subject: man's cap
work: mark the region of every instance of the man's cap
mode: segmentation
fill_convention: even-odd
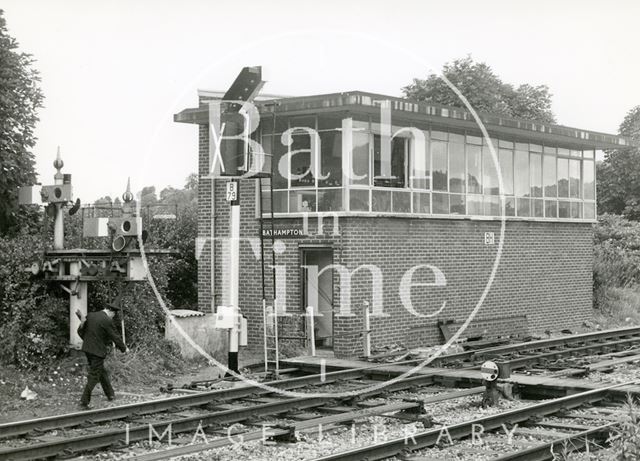
[[[107,303],[107,308],[113,311],[121,311],[122,309],[121,307],[114,303]]]

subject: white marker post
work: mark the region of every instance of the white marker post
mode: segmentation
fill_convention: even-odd
[[[230,252],[229,275],[229,305],[233,308],[234,316],[233,326],[229,331],[229,339],[228,368],[235,373],[239,373],[238,364],[239,338],[240,327],[239,290],[239,260],[240,256],[239,252],[240,232],[240,211],[239,180],[232,180],[227,183],[226,198],[230,203]]]

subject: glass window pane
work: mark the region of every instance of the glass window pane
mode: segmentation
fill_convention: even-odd
[[[448,173],[447,143],[439,141],[432,141],[431,144],[432,166],[433,170],[432,174],[433,176],[433,190],[447,191]]]
[[[318,211],[343,211],[342,202],[342,189],[318,189]]]
[[[465,193],[465,159],[464,144],[453,142],[449,142],[449,165],[450,169],[449,174],[449,188],[450,192]]]
[[[550,218],[556,218],[557,216],[557,201],[555,200],[545,200],[545,217]]]
[[[368,212],[370,211],[369,202],[369,191],[367,190],[350,189],[350,211],[361,211]]]
[[[413,195],[413,209],[414,213],[419,213],[426,214],[430,213],[430,194],[428,193],[415,192]]]
[[[489,147],[485,146],[482,148],[483,162],[483,175],[484,195],[499,195],[498,176],[496,165],[493,156]]]
[[[570,216],[570,202],[564,201],[559,201],[558,204],[558,217],[561,218],[569,218]]]
[[[290,147],[290,154],[291,172],[292,176],[291,181],[291,187],[306,187],[315,186],[315,179],[311,173],[310,169],[311,161],[310,147],[311,137],[305,133],[306,134],[294,135],[292,136],[293,142]]]
[[[342,185],[342,133],[338,131],[319,132],[320,142],[321,168],[319,174],[327,179],[319,179],[318,183],[318,187],[336,187]]]
[[[467,144],[482,145],[482,137],[466,135],[466,142]]]
[[[483,214],[487,216],[501,216],[501,211],[500,206],[501,206],[499,197],[495,196],[491,197],[492,196],[484,196],[484,210]]]
[[[571,202],[570,218],[574,219],[578,219],[582,218],[582,212],[581,214],[582,208],[582,203],[580,202]]]
[[[275,136],[263,136],[262,147],[266,153],[273,153],[272,164],[273,189],[284,189],[288,188],[288,165],[287,148],[287,146],[282,145],[280,135]]]
[[[558,148],[557,150],[557,154],[560,156],[569,156],[570,154],[570,150],[568,149],[562,148]],[[545,148],[545,153],[547,153],[547,148]],[[552,153],[551,151],[550,153]]]
[[[583,154],[584,158],[594,158],[594,151],[592,150],[586,150],[582,152],[584,153]]]
[[[531,187],[531,197],[542,197],[542,155],[535,153],[531,153],[530,156]]]
[[[595,203],[591,202],[586,202],[583,204],[584,214],[583,212],[584,219],[595,219],[596,211],[595,207]]]
[[[402,213],[411,213],[411,192],[392,191],[392,208],[393,212]]]
[[[558,192],[558,197],[569,197],[569,159],[558,158],[557,163]]]
[[[460,194],[450,194],[450,214],[458,214],[465,215],[465,196]]]
[[[583,198],[586,200],[595,200],[595,183],[594,162],[590,160],[583,160],[583,182],[584,192]]]
[[[534,144],[529,144],[529,150],[532,152],[542,152],[542,146]],[[526,150],[525,148],[524,150]]]
[[[372,190],[372,211],[377,212],[391,212],[391,191],[376,190]]]
[[[374,185],[381,187],[405,187],[406,143],[406,138],[396,137],[391,140],[391,163],[390,167],[391,177],[382,177],[381,158],[381,139],[379,135],[374,135]]]
[[[580,175],[580,165],[581,161],[572,159],[569,162],[569,196],[572,198],[581,198]]]
[[[522,217],[529,217],[530,215],[530,199],[526,198],[517,198],[517,216]]]
[[[284,190],[285,191],[274,191],[273,193],[274,213],[288,213],[288,191]]]
[[[501,172],[503,180],[504,195],[514,195],[513,166],[513,151],[509,150],[501,149],[499,152],[499,159]]]
[[[547,155],[543,157],[543,175],[544,197],[556,197],[557,193],[556,170],[556,157]]]
[[[290,191],[289,200],[290,198],[290,213],[299,212],[316,212],[316,190],[297,190],[295,191]]]
[[[411,149],[410,148],[412,159],[411,163],[412,173],[411,183],[413,188],[424,189],[430,189],[430,157],[428,151],[428,145],[425,145],[426,151],[421,149],[419,151],[415,148],[416,144],[415,142],[410,143]],[[425,137],[428,135],[425,131]]]
[[[578,150],[571,150],[570,153],[571,156],[574,157],[580,157],[582,156],[582,152]]]
[[[437,193],[433,193],[433,214],[449,214],[449,194]]]
[[[467,190],[469,193],[482,194],[481,173],[481,147],[467,144],[466,148],[467,164]]]
[[[530,193],[530,184],[529,161],[529,152],[525,151],[519,151],[515,151],[515,163],[514,167],[515,185],[515,196],[528,197]]]
[[[515,216],[516,212],[516,199],[512,197],[505,197],[505,216]]]
[[[531,216],[534,217],[544,217],[544,201],[542,200],[532,200],[531,207]]]
[[[370,185],[370,177],[369,142],[369,134],[361,132],[354,132],[353,135],[352,170],[355,177],[366,175],[360,179],[351,178],[351,184]]]
[[[448,134],[447,132],[437,131],[431,131],[431,133],[430,135],[432,139],[435,139],[447,141],[448,139]]]
[[[467,214],[474,216],[480,216],[484,214],[483,205],[483,197],[480,195],[467,195]]]

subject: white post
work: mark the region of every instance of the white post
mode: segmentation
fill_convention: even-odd
[[[86,318],[87,314],[87,282],[75,282],[71,282],[71,292],[69,295],[69,312],[70,326],[69,339],[70,347],[74,349],[80,349],[82,346],[82,340],[77,333],[77,330],[80,324],[80,320],[76,315],[76,311],[79,310],[83,318]],[[74,262],[76,261],[70,263],[70,275],[76,276],[80,275],[80,262]]]
[[[311,356],[316,356],[315,339],[315,325],[314,310],[313,306],[309,306],[306,308],[307,318],[308,331],[309,347],[309,352]]]
[[[364,308],[364,337],[363,335],[364,341],[364,357],[369,357],[371,354],[371,346],[370,323],[370,316],[369,305],[365,301]]]
[[[230,202],[230,252],[229,275],[229,305],[233,308],[234,314],[234,322],[229,334],[229,355],[228,368],[238,374],[239,329],[239,318],[240,314],[239,303],[239,261],[240,255],[239,251],[240,233],[240,198],[239,181],[233,181],[229,184],[235,183],[235,189],[233,187],[227,197]],[[231,193],[235,191],[235,194]]]
[[[63,204],[54,204],[56,212],[55,216],[54,227],[54,240],[53,245],[55,250],[60,250],[64,249],[64,223]]]

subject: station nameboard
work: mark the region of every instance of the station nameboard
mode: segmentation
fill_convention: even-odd
[[[294,226],[291,225],[287,226],[276,226],[273,230],[274,234],[274,238],[278,239],[299,238],[304,238],[308,236],[308,235],[304,233],[304,230],[302,226]],[[272,238],[272,231],[271,227],[267,226],[263,229],[263,238]]]

